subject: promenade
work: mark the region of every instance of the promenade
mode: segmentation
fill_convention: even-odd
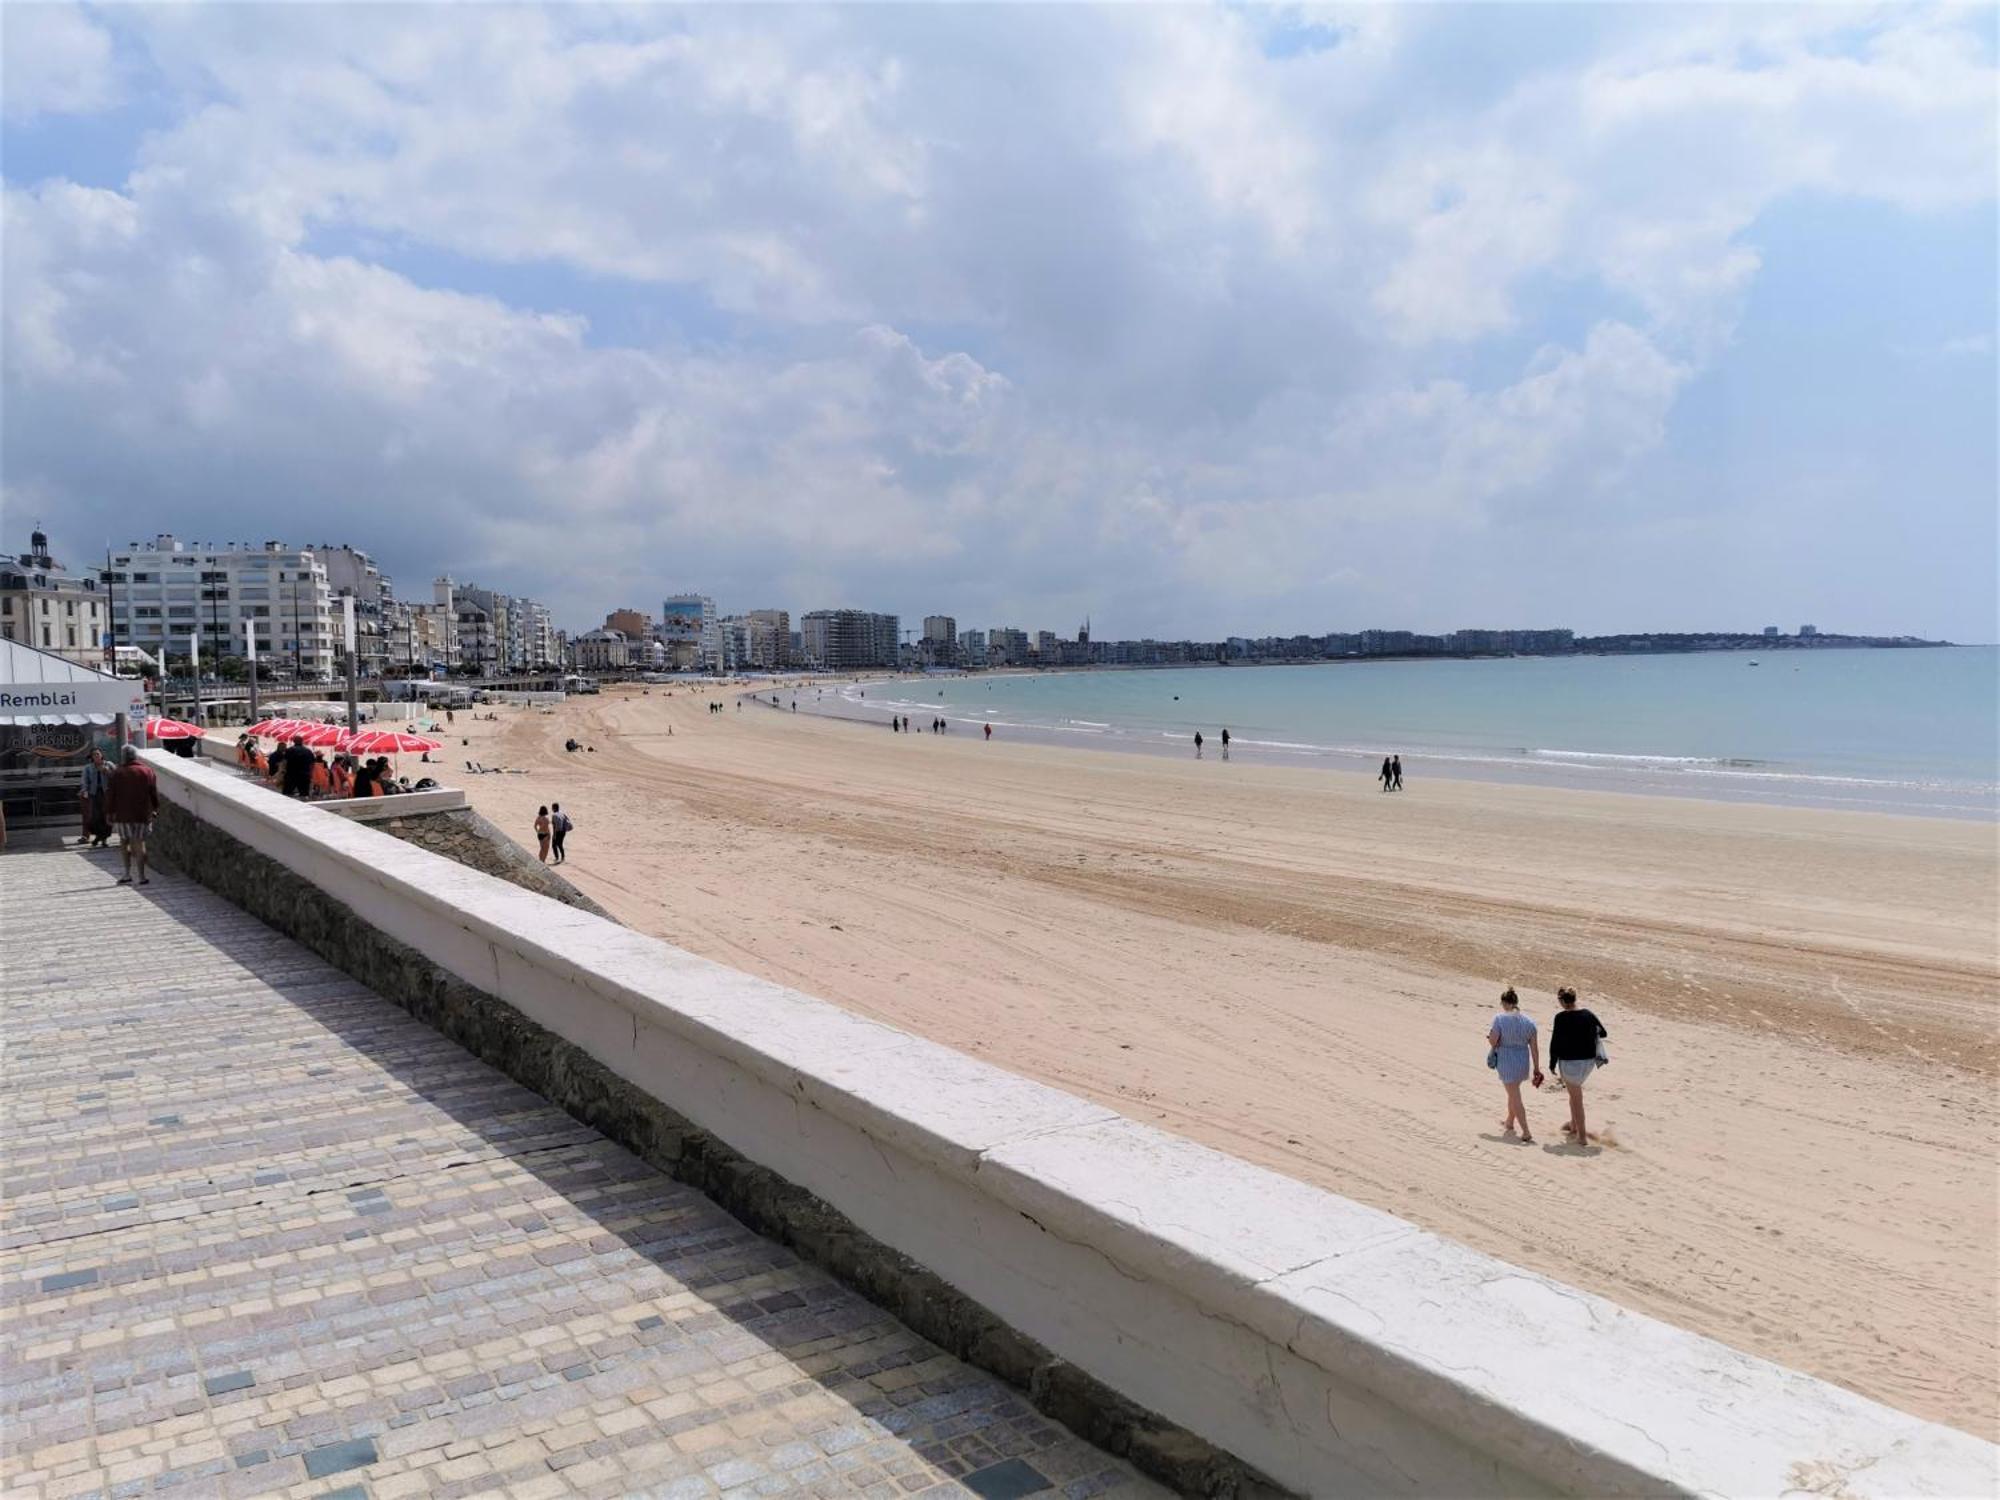
[[[879,1310],[200,886],[164,871],[146,889],[116,886],[117,852],[43,848],[0,853],[1,998],[5,998],[4,1211],[0,1249],[0,1492],[15,1500],[144,1496],[617,1496],[1157,1495],[1164,1492],[1036,1413],[1019,1394],[937,1350]]]

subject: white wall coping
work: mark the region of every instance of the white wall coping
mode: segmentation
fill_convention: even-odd
[[[506,1000],[529,972],[628,1014],[635,1051],[644,1024],[851,1128],[963,1190],[1111,1263],[1129,1291],[1185,1299],[1232,1338],[1259,1340],[1272,1375],[1243,1376],[1244,1414],[1170,1409],[1173,1383],[1129,1395],[1305,1493],[1328,1493],[1337,1475],[1370,1474],[1387,1491],[1423,1492],[1422,1456],[1359,1443],[1336,1470],[1312,1444],[1344,1440],[1331,1410],[1300,1412],[1279,1371],[1302,1361],[1492,1459],[1488,1489],[1517,1488],[1523,1477],[1553,1493],[1951,1497],[2000,1495],[2000,1449],[1454,1243],[1389,1215],[1155,1129],[879,1022],[696,956],[603,919],[177,758],[149,751],[165,798],[280,861],[468,981]],[[1126,1387],[1080,1332],[1068,1349],[1061,1321],[1032,1333],[1115,1388]],[[726,1130],[663,1093],[662,1101],[729,1141]],[[805,1183],[847,1212],[837,1188]],[[983,1290],[931,1265],[978,1301]]]

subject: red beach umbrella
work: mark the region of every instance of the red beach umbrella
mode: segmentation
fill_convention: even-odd
[[[145,732],[148,738],[159,740],[177,740],[203,737],[204,731],[198,726],[164,717],[154,716],[145,720]]]
[[[334,747],[345,750],[346,746],[347,732],[339,726],[331,724],[321,724],[304,728],[298,732],[305,744],[312,747]]]
[[[392,754],[425,752],[442,748],[443,741],[426,736],[401,731],[377,729],[360,731],[346,740],[342,748],[352,754]]]
[[[268,718],[250,726],[247,732],[253,735],[286,739],[303,728],[303,721],[286,718]]]

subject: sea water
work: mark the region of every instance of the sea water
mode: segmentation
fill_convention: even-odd
[[[961,732],[987,722],[1013,737],[1193,756],[1192,734],[1205,735],[1205,756],[1220,756],[1220,731],[1230,729],[1232,757],[1252,762],[1314,765],[1373,775],[1384,755],[1400,754],[1407,779],[1439,774],[1719,798],[1990,818],[2000,813],[2000,647],[1788,650],[1647,656],[1349,661],[1292,666],[1248,666],[932,676],[847,686],[810,706],[851,716],[947,717]]]

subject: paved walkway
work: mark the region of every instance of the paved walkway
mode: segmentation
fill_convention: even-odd
[[[1162,1493],[853,1294],[204,889],[168,873],[144,889],[115,886],[116,851],[0,853],[0,996],[5,1002],[4,1213],[0,1213],[1,1489],[9,1497],[443,1496],[980,1495]]]

